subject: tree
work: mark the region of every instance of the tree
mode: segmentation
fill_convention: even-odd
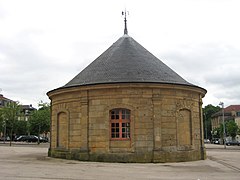
[[[219,136],[222,138],[220,139],[224,139],[224,132],[223,123],[221,123],[219,129]],[[225,123],[225,128],[226,126],[226,121]],[[225,130],[226,132],[226,129]]]
[[[232,120],[227,122],[226,123],[226,129],[227,135],[231,136],[234,140],[238,132],[238,125]]]
[[[46,133],[50,131],[50,105],[47,103],[40,102],[38,105],[39,109],[35,111],[32,112],[30,116],[29,123],[28,121],[29,125],[30,133],[33,134],[35,134]]]
[[[215,128],[212,133],[213,138],[220,138],[221,136],[221,128],[219,127],[217,128]]]
[[[212,130],[211,123],[211,116],[215,113],[221,110],[222,109],[218,106],[214,106],[210,104],[206,106],[203,109],[203,115],[204,123],[203,121],[204,127],[204,137],[206,138],[210,138],[211,140],[211,128]]]
[[[23,120],[18,120],[16,123],[14,130],[14,133],[20,135],[26,135],[27,133],[27,121]]]
[[[3,112],[1,108],[0,111],[0,133],[5,131],[2,129],[4,129],[4,125]]]
[[[7,126],[8,132],[10,135],[10,145],[11,147],[11,142],[13,139],[13,131],[15,127],[17,120],[18,116],[19,116],[21,111],[21,107],[19,103],[20,102],[16,102],[12,101],[10,102],[8,102],[6,106],[4,106],[1,110],[2,117],[4,121],[6,126]]]

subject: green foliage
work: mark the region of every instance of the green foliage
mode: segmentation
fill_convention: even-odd
[[[226,136],[231,136],[234,140],[239,131],[238,125],[233,121],[235,120],[233,120],[225,122],[225,128]],[[217,136],[223,138],[223,134],[224,132],[223,127],[223,123],[221,123],[219,128],[215,128],[218,130],[218,135],[220,136]]]
[[[13,131],[15,127],[17,120],[18,116],[19,116],[21,111],[21,107],[19,103],[20,102],[16,102],[12,101],[10,102],[8,102],[6,106],[4,106],[1,110],[1,117],[3,121],[5,121],[7,127],[7,131],[10,135],[11,141],[13,138]]]
[[[28,122],[24,120],[18,120],[15,125],[14,132],[16,135],[27,135],[28,130],[27,129],[27,124]]]
[[[3,117],[3,112],[1,108],[0,110],[0,132],[4,132],[4,125],[5,125]]]
[[[221,123],[219,129],[219,137],[223,138],[224,134],[223,125],[223,123]],[[226,124],[225,122],[225,126],[226,128]],[[226,129],[225,130],[226,132]]]
[[[47,103],[40,102],[38,106],[39,106],[39,109],[31,113],[31,115],[29,121],[29,129],[31,134],[33,134],[46,133],[50,131],[50,105]]]
[[[204,137],[207,138],[207,137],[210,138],[211,136],[211,128],[212,130],[211,123],[211,116],[215,113],[221,110],[222,109],[218,106],[214,106],[210,104],[206,106],[203,109],[203,118],[204,122],[203,120],[204,128]],[[206,133],[207,130],[207,135]]]
[[[219,127],[214,129],[212,134],[213,138],[220,138],[221,134],[220,136],[221,132],[221,128]]]
[[[12,127],[13,127],[15,123],[17,120],[17,118],[20,114],[21,106],[20,108],[19,102],[8,102],[6,106],[2,108],[3,119],[7,121],[11,128]]]
[[[238,132],[238,128],[239,129],[237,124],[232,120],[227,122],[226,123],[226,129],[227,135],[231,136],[234,140]]]
[[[0,111],[0,127],[2,127],[4,123],[3,114],[3,112],[1,108]]]

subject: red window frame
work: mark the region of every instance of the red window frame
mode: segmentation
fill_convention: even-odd
[[[113,140],[129,140],[131,137],[130,127],[131,127],[130,117],[131,111],[127,109],[113,109],[111,110],[110,111],[110,138]]]

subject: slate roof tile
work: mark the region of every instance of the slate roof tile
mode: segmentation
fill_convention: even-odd
[[[118,40],[82,71],[64,86],[62,88],[75,86],[90,85],[97,84],[120,83],[157,83],[178,84],[191,86],[195,86],[185,80],[170,68],[157,58],[148,51],[131,37],[127,35],[123,35],[122,37],[118,39]]]

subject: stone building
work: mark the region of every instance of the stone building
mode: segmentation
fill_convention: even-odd
[[[14,101],[5,97],[1,94],[0,95],[0,108],[2,108],[8,104],[6,103],[12,102]]]
[[[28,121],[31,115],[31,111],[32,112],[36,110],[38,110],[32,106],[32,104],[29,105],[20,105],[21,112],[18,118],[18,120],[21,120]]]
[[[240,105],[231,105],[225,108],[224,109],[224,121],[226,122],[230,121],[234,121],[238,126],[239,128],[240,126]],[[220,111],[219,111],[212,115],[211,120],[212,131],[213,133],[214,129],[218,128],[221,126],[219,125],[223,123],[223,114],[221,109]]]
[[[202,100],[207,90],[189,83],[153,55],[131,37],[127,33],[125,19],[125,26],[124,35],[120,38],[94,61],[69,82],[65,85],[47,93],[51,101],[51,143],[48,156],[89,161],[124,162],[167,162],[188,161],[205,159],[205,151],[203,142],[202,105]]]

